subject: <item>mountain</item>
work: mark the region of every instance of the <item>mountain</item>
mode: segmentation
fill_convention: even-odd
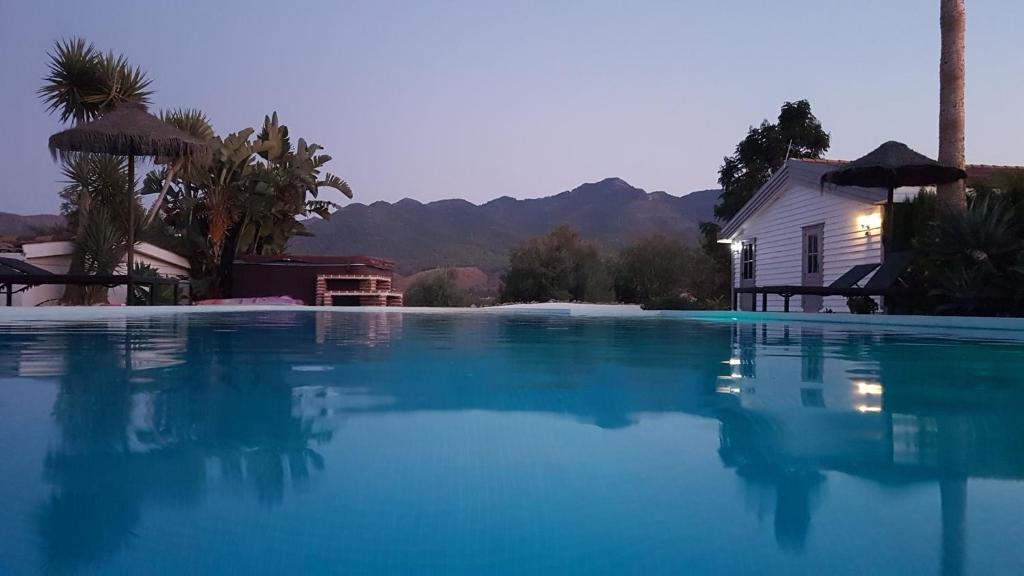
[[[21,215],[10,213],[0,212],[0,236],[23,236],[36,234],[38,231],[43,230],[64,224],[64,217],[57,215],[50,215],[46,214],[34,215]]]
[[[442,200],[425,204],[408,198],[392,203],[380,201],[369,204],[354,203],[341,208],[327,221],[316,219],[305,222],[313,236],[293,238],[288,251],[305,254],[366,254],[395,260],[398,273],[405,275],[441,266],[477,267],[489,274],[506,266],[510,249],[528,238],[546,233],[564,222],[576,227],[584,238],[594,240],[605,250],[614,252],[645,235],[662,233],[694,238],[698,232],[698,222],[712,219],[713,207],[718,197],[719,190],[704,190],[680,197],[663,192],[646,192],[618,178],[609,178],[549,197],[519,200],[506,196],[478,205],[462,200]]]

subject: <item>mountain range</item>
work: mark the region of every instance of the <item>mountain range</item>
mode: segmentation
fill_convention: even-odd
[[[504,196],[479,205],[460,199],[445,200],[423,203],[407,198],[394,203],[380,201],[370,204],[352,203],[338,210],[329,220],[311,219],[305,224],[313,236],[294,238],[289,246],[289,252],[314,255],[335,254],[365,254],[395,260],[398,273],[405,275],[443,266],[471,266],[490,274],[506,266],[510,249],[530,237],[544,234],[563,223],[575,226],[584,238],[596,241],[604,251],[615,252],[642,236],[658,233],[695,238],[700,222],[713,219],[713,207],[718,198],[719,190],[703,190],[678,197],[664,192],[647,192],[618,178],[608,178],[548,197],[519,200]]]
[[[37,234],[38,232],[49,229],[64,223],[64,217],[57,215],[44,214],[32,215],[21,215],[4,212],[0,212],[0,236],[24,236]]]
[[[696,238],[699,222],[713,219],[713,207],[718,198],[719,190],[703,190],[680,196],[659,192],[647,192],[618,178],[608,178],[548,197],[520,200],[505,196],[478,205],[458,198],[424,203],[407,198],[394,203],[380,201],[369,204],[351,203],[336,211],[330,220],[311,219],[304,222],[313,236],[294,238],[289,245],[289,252],[314,255],[339,254],[365,254],[394,260],[398,274],[404,277],[439,267],[463,267],[467,280],[482,278],[480,282],[493,286],[500,270],[507,266],[509,253],[514,246],[532,237],[544,234],[562,224],[569,224],[578,229],[584,238],[597,242],[604,252],[614,253],[640,237],[660,232],[685,238]],[[0,211],[0,236],[27,236],[62,222],[62,217],[53,215],[22,216]],[[472,269],[482,271],[484,276],[474,273]]]

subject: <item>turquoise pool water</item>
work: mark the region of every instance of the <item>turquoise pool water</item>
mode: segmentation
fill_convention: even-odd
[[[1024,342],[972,340],[970,333],[929,336],[844,326],[481,314],[433,314],[294,312],[184,314],[74,322],[0,322],[0,574],[1020,574],[1024,566]]]

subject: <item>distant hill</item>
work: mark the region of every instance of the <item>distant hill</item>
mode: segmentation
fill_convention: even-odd
[[[486,294],[496,292],[498,288],[497,278],[484,272],[476,267],[454,267],[449,269],[454,273],[454,282],[458,289],[471,294]],[[414,283],[427,278],[441,270],[440,268],[436,268],[418,272],[409,276],[395,275],[394,284],[397,290],[404,291]]]
[[[567,223],[577,228],[585,238],[598,242],[607,251],[617,251],[638,238],[655,233],[664,233],[693,238],[698,232],[698,222],[712,219],[719,190],[704,190],[679,197],[663,192],[646,192],[618,178],[609,178],[599,182],[584,184],[570,191],[544,198],[519,200],[509,197],[503,197],[478,205],[462,200],[445,200],[426,203],[405,199],[392,203],[380,201],[368,205],[356,203],[343,207],[328,221],[316,219],[307,222],[307,227],[315,236],[294,238],[288,251],[305,254],[366,254],[395,260],[399,274],[407,275],[442,266],[476,267],[489,274],[506,266],[510,248],[528,238],[546,233],[560,224]]]
[[[0,212],[0,236],[20,236],[33,235],[40,231],[52,228],[59,225],[63,225],[65,221],[62,216],[45,214],[35,215],[21,215],[10,213]]]

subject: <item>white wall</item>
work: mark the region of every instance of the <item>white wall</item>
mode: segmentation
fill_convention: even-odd
[[[70,268],[72,243],[68,242],[47,242],[43,243],[25,245],[23,261],[56,274],[66,274]],[[135,262],[148,264],[156,268],[161,275],[187,278],[189,274],[188,261],[181,256],[142,242],[136,249]],[[30,288],[13,296],[13,306],[32,306],[52,304],[63,295],[64,285],[45,285]],[[108,303],[119,305],[125,303],[126,286],[119,286],[108,290]],[[0,306],[5,305],[6,292],[0,294]],[[126,269],[123,264],[114,273],[123,275]],[[15,286],[16,291],[21,287]]]
[[[855,265],[881,262],[881,229],[873,229],[868,237],[858,221],[860,217],[875,214],[879,219],[881,207],[791,181],[769,204],[763,207],[744,224],[733,240],[746,241],[756,238],[755,285],[802,285],[802,228],[824,222],[824,235],[822,261],[823,285],[827,286]],[[845,297],[824,297],[823,308],[829,308],[836,312],[848,312]],[[782,296],[768,295],[768,311],[780,311],[784,308]],[[733,263],[734,285],[739,286],[739,254],[734,254]],[[802,311],[800,296],[794,296],[790,302],[790,311]],[[757,309],[761,311],[761,295],[757,295]]]

